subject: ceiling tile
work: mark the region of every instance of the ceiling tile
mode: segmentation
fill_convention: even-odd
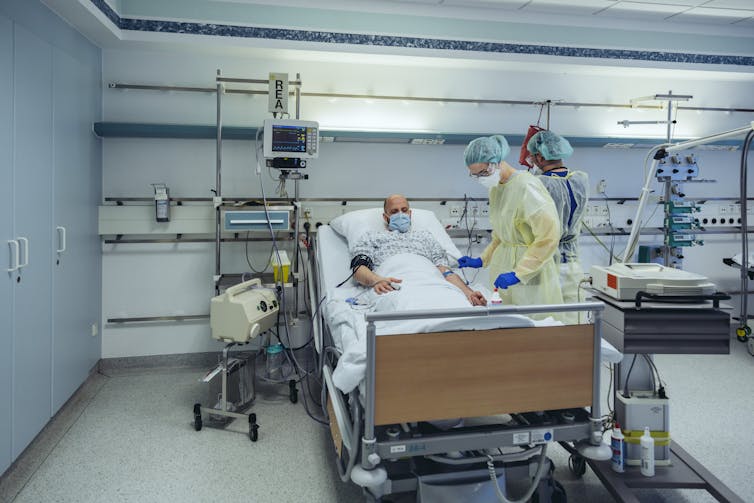
[[[746,19],[752,16],[752,10],[717,9],[702,7],[693,8],[677,16],[672,17],[667,21],[678,22],[698,23],[724,25],[732,23]]]
[[[751,0],[712,0],[705,4],[704,7],[719,8],[729,8],[734,9],[749,10],[754,11],[754,2]]]
[[[633,2],[621,2],[620,4],[599,13],[599,16],[604,17],[653,21],[661,21],[670,16],[676,15],[689,9],[689,7],[676,5],[646,4],[642,4]]]
[[[644,5],[677,6],[694,7],[703,4],[706,0],[623,0],[619,2],[619,6],[626,8],[638,8]]]
[[[460,7],[487,8],[494,8],[502,10],[517,10],[526,4],[529,0],[444,0],[441,5]]]
[[[550,14],[571,15],[590,15],[617,4],[614,0],[583,0],[579,1],[571,0],[533,0],[523,8],[521,12],[538,12]]]
[[[754,17],[751,17],[734,23],[733,26],[738,27],[754,27]]]

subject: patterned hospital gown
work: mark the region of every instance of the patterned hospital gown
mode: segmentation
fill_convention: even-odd
[[[370,231],[363,235],[354,245],[351,249],[351,257],[361,254],[368,255],[373,261],[376,268],[390,257],[402,253],[412,253],[425,257],[437,266],[443,266],[448,267],[446,252],[430,232],[425,230],[410,230],[405,233],[384,230],[386,231]]]

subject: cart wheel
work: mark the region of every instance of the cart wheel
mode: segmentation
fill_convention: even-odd
[[[291,403],[297,403],[298,399],[298,391],[297,389],[295,380],[290,380],[289,383],[289,396]]]
[[[252,442],[256,442],[258,439],[258,432],[259,426],[256,422],[256,414],[252,412],[249,416],[249,437]]]
[[[569,466],[570,470],[576,477],[581,478],[586,472],[586,461],[584,457],[579,455],[571,455],[569,458]]]
[[[203,425],[202,421],[201,410],[201,403],[196,403],[193,408],[194,418],[194,425],[195,431],[200,431]]]
[[[742,342],[746,342],[748,337],[747,336],[747,328],[749,333],[751,329],[747,326],[745,327],[738,327],[736,330],[736,334],[738,341]]]

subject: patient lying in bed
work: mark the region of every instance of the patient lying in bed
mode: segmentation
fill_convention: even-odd
[[[388,259],[401,255],[411,254],[424,258],[436,267],[438,274],[462,293],[471,305],[486,305],[486,300],[481,292],[472,290],[449,268],[446,252],[428,230],[411,230],[411,211],[408,201],[403,195],[390,195],[385,201],[383,217],[386,227],[383,231],[367,231],[351,248],[352,259],[351,265],[356,281],[373,289],[378,294],[384,294],[399,289],[403,279],[392,274],[389,269],[381,267]]]
[[[365,376],[366,364],[366,325],[364,314],[368,312],[461,308],[470,307],[467,293],[442,275],[448,269],[437,265],[432,253],[399,250],[389,253],[376,247],[359,248],[364,254],[371,253],[373,270],[365,269],[376,276],[385,289],[362,277],[359,285],[352,281],[342,282],[348,274],[348,262],[361,242],[368,243],[368,239],[361,240],[365,234],[384,232],[384,208],[372,208],[346,213],[319,229],[319,244],[322,255],[320,280],[327,292],[322,310],[334,344],[341,354],[333,374],[334,385],[340,390],[347,393],[357,388]],[[376,323],[377,334],[407,334],[449,331],[484,330],[498,328],[546,326],[561,324],[551,319],[535,321],[525,316],[511,314],[470,318],[451,318],[399,320]],[[440,223],[432,213],[425,210],[414,210],[410,220],[415,231],[429,231],[444,250],[442,258],[461,256]],[[611,354],[618,355],[614,361],[620,361],[620,353],[610,346]],[[604,359],[609,345],[603,341],[602,355]],[[389,283],[394,280],[399,287],[396,291]]]

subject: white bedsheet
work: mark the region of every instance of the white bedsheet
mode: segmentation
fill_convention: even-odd
[[[403,280],[400,290],[382,295],[375,294],[373,290],[357,287],[343,287],[331,290],[328,294],[325,307],[335,345],[343,353],[333,374],[334,385],[346,393],[355,388],[364,377],[366,368],[366,323],[363,316],[367,312],[390,312],[406,310],[471,307],[465,295],[456,287],[445,280],[437,269],[428,259],[412,254],[400,254],[392,257],[375,270],[379,275],[396,277]],[[471,323],[477,329],[558,325],[559,323],[551,319],[535,322],[527,317],[519,315],[504,315],[478,318],[450,318],[390,321],[376,323],[377,334],[413,333],[468,329]],[[359,305],[352,307],[345,299],[359,295]]]

